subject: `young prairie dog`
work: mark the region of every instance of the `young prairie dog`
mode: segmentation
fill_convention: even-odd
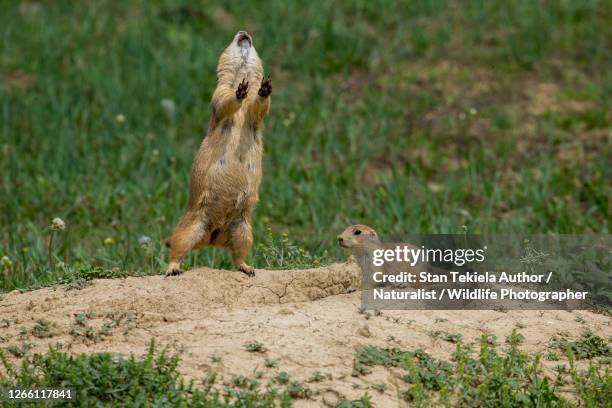
[[[348,226],[340,235],[337,236],[338,244],[344,249],[346,254],[355,259],[372,253],[373,250],[379,248],[383,245],[380,241],[377,233],[374,229],[366,225],[360,224]]]
[[[374,229],[366,225],[360,224],[348,226],[341,234],[337,236],[338,244],[342,247],[349,258],[357,262],[364,257],[371,258],[375,249],[395,249],[398,244],[392,243],[385,243],[381,242],[377,233]],[[385,263],[380,267],[374,267],[369,262],[365,262],[367,266],[373,268],[381,272],[385,275],[397,275],[403,272],[413,273],[417,274],[423,270],[424,264],[418,263],[413,266],[408,264],[395,262]],[[363,282],[364,290],[378,285],[373,282]],[[415,282],[408,286],[415,288],[421,288],[421,283]],[[416,249],[416,247],[409,244],[401,244],[405,246]]]
[[[191,249],[209,246],[229,248],[234,265],[249,276],[254,276],[254,268],[246,263],[245,259],[253,243],[252,230],[252,211],[258,200],[258,190],[262,175],[262,133],[263,121],[270,108],[270,96],[272,89],[270,78],[264,80],[262,63],[253,45],[252,37],[246,31],[239,31],[219,58],[217,69],[218,84],[212,97],[212,113],[207,133],[194,159],[191,173],[189,199],[187,209],[166,245],[170,250],[169,264],[166,276],[181,274],[180,261]]]

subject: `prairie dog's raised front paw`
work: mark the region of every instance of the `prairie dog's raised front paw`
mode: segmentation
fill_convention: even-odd
[[[246,82],[246,79],[243,79],[241,83],[239,85],[236,91],[236,97],[239,101],[243,99],[247,96],[248,92],[248,82]]]
[[[260,88],[258,92],[258,94],[262,97],[267,97],[271,94],[272,90],[271,79],[269,76],[267,79],[262,80]]]

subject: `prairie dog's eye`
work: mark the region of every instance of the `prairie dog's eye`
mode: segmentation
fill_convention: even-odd
[[[362,231],[358,229],[359,230],[355,230],[354,233],[354,235],[359,235],[363,232]]]

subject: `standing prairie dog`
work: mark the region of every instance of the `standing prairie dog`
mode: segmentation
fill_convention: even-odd
[[[220,57],[217,68],[218,83],[212,98],[212,113],[207,133],[194,159],[191,174],[189,199],[187,209],[166,245],[171,250],[166,276],[181,274],[180,261],[191,249],[211,246],[228,248],[235,266],[249,276],[254,276],[254,268],[246,263],[245,259],[253,243],[251,220],[253,209],[258,200],[258,190],[262,174],[262,130],[263,120],[270,108],[271,80],[263,77],[262,63],[253,45],[252,37],[246,31],[239,31]]]

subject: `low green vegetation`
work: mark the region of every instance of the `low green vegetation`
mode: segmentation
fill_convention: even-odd
[[[263,343],[256,341],[255,341],[244,344],[244,347],[247,351],[255,353],[264,353],[266,350],[265,345],[264,347]]]
[[[279,405],[288,406],[291,400],[286,392],[272,389],[262,391],[245,387],[241,384],[237,384],[233,387],[225,387],[222,392],[214,388],[216,379],[214,375],[209,375],[199,387],[192,383],[185,383],[177,370],[178,358],[169,356],[164,352],[156,354],[153,345],[144,358],[117,358],[108,353],[73,356],[53,350],[43,355],[37,355],[33,359],[24,361],[20,369],[13,367],[4,360],[4,369],[8,371],[9,377],[0,377],[0,386],[39,387],[72,387],[78,391],[78,406],[92,406],[99,404],[110,406],[141,406],[145,404],[152,406],[230,407],[237,406],[270,407]]]
[[[368,374],[373,366],[397,367],[405,372],[400,393],[405,400],[417,406],[457,406],[462,407],[489,406],[494,407],[557,406],[568,407],[576,405],[591,407],[606,406],[612,399],[612,375],[609,361],[591,361],[586,370],[577,369],[575,362],[576,356],[570,351],[566,354],[571,367],[559,369],[557,377],[552,380],[544,373],[540,354],[530,355],[519,350],[520,338],[515,330],[508,338],[510,343],[504,352],[499,352],[486,335],[482,335],[476,356],[472,348],[459,340],[451,362],[439,360],[422,351],[406,351],[369,346],[358,351],[355,356],[353,376],[363,376]],[[562,389],[558,385],[572,385],[571,398],[568,398],[567,386]],[[598,337],[598,349],[604,348],[605,341]]]
[[[563,352],[570,353],[578,360],[585,359],[591,359],[595,357],[612,357],[612,349],[610,342],[590,332],[585,332],[580,340],[574,341],[570,341],[564,338],[553,338],[550,343],[552,347],[556,348]]]
[[[0,292],[63,283],[79,290],[91,278],[160,273],[166,268],[166,251],[160,243],[171,233],[186,204],[191,160],[208,124],[217,57],[238,29],[248,29],[274,83],[272,110],[265,127],[264,177],[254,221],[255,245],[249,259],[258,268],[311,266],[343,258],[334,238],[348,223],[363,222],[386,234],[480,232],[527,233],[605,233],[611,231],[609,167],[612,92],[611,3],[607,1],[492,1],[420,0],[405,2],[352,0],[343,2],[270,0],[254,3],[215,0],[202,4],[175,0],[153,1],[39,2],[8,0],[0,3]],[[209,249],[192,252],[182,267],[201,265],[228,268],[231,262],[226,252]]]
[[[438,330],[434,330],[429,333],[432,338],[438,339],[438,338],[451,343],[457,343],[461,341],[462,337],[462,335],[457,333],[450,333],[443,331]]]
[[[564,364],[558,364],[554,371],[543,369],[541,354],[527,354],[519,349],[520,337],[515,330],[508,338],[507,344],[501,352],[488,335],[482,334],[478,348],[459,339],[450,361],[438,359],[420,350],[413,351],[369,346],[359,349],[355,355],[352,376],[365,378],[377,366],[393,368],[402,380],[398,384],[376,383],[371,384],[372,394],[387,393],[392,389],[405,401],[416,406],[453,406],[466,407],[499,406],[505,407],[544,406],[570,407],[575,406],[596,407],[605,406],[612,399],[612,374],[610,370],[610,342],[593,335],[585,335],[582,340],[564,343]],[[152,342],[146,355],[140,358],[133,356],[126,358],[108,353],[72,355],[52,348],[45,354],[31,354],[27,343],[6,349],[14,356],[21,358],[21,366],[12,365],[0,349],[0,387],[71,387],[78,391],[77,406],[141,406],[250,407],[290,406],[298,399],[318,401],[330,377],[318,371],[314,372],[307,381],[298,381],[282,370],[266,373],[257,371],[247,376],[239,375],[223,380],[212,370],[201,380],[186,381],[178,371],[179,358],[157,350]],[[366,392],[360,400],[339,400],[337,407],[371,407],[370,397]],[[578,364],[577,359],[592,358],[587,364]],[[79,316],[76,320],[83,326],[87,317]],[[577,352],[587,347],[590,351],[588,355]],[[269,364],[266,358],[266,367],[276,367],[277,363]]]
[[[214,372],[209,372],[202,381],[185,381],[178,370],[179,358],[157,350],[152,342],[148,353],[140,359],[133,356],[126,358],[115,356],[110,353],[97,353],[74,356],[52,349],[43,355],[37,354],[23,361],[19,368],[10,363],[0,350],[0,387],[58,387],[73,388],[78,393],[75,404],[57,404],[52,406],[73,405],[84,407],[97,406],[131,407],[136,406],[181,406],[214,408],[231,407],[290,407],[295,400],[312,398],[313,394],[309,387],[298,381],[290,379],[287,373],[281,372],[283,381],[271,381],[265,386],[258,379],[235,375],[230,381],[222,382]],[[359,401],[340,401],[338,407],[370,407],[369,398],[365,396]],[[6,403],[3,407],[18,407],[23,405]]]
[[[34,326],[32,327],[31,332],[32,335],[39,338],[47,338],[52,337],[52,324],[45,320],[37,320]]]

